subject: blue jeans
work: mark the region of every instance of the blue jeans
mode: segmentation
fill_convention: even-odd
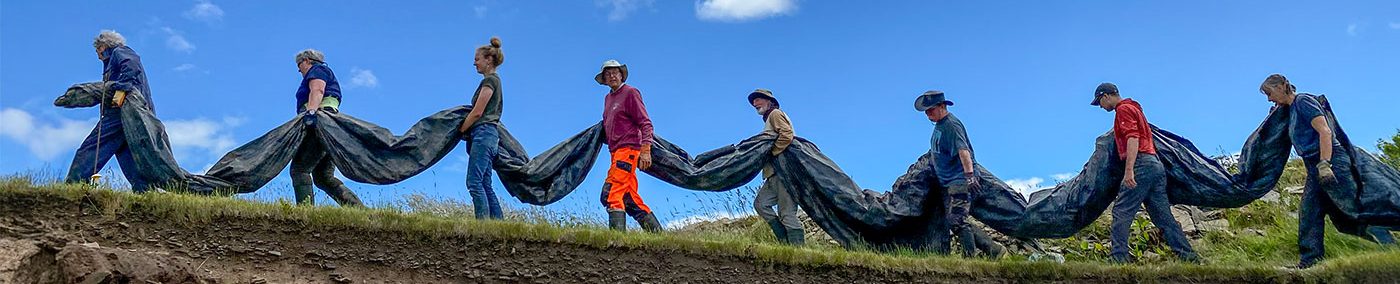
[[[472,127],[469,132],[471,141],[468,145],[469,161],[467,169],[466,185],[472,200],[476,219],[503,219],[503,215],[499,200],[492,189],[492,164],[499,150],[499,134],[495,125],[489,124],[483,124]]]
[[[1110,229],[1111,245],[1110,256],[1114,261],[1123,262],[1129,261],[1129,249],[1128,242],[1130,230],[1139,208],[1145,205],[1149,218],[1155,226],[1163,231],[1163,235],[1168,246],[1180,259],[1194,261],[1197,257],[1182,229],[1172,214],[1166,190],[1167,184],[1164,166],[1155,155],[1140,153],[1137,157],[1134,168],[1137,188],[1120,187],[1118,195],[1112,209],[1113,218]]]
[[[150,189],[151,185],[140,176],[139,170],[125,139],[122,122],[119,114],[101,116],[98,123],[78,148],[69,169],[65,182],[72,183],[86,182],[90,181],[90,177],[106,165],[112,157],[116,157],[123,174],[130,184],[134,192],[141,193]]]

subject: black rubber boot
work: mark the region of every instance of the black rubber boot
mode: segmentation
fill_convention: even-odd
[[[297,205],[314,205],[314,198],[313,183],[309,180],[303,181],[294,181],[293,185],[295,201]]]
[[[608,211],[609,219],[609,228],[613,230],[617,231],[626,232],[626,213],[622,211]]]
[[[788,237],[786,228],[782,225],[780,221],[776,220],[771,220],[767,222],[774,234],[776,239],[779,243],[783,243],[787,244],[791,242]]]
[[[355,193],[342,183],[339,183],[333,187],[321,189],[325,192],[342,207],[364,207],[362,202]]]
[[[643,230],[650,233],[658,233],[662,231],[662,226],[657,219],[654,214],[650,213],[643,213],[644,215],[637,218],[637,220]]]
[[[974,257],[976,254],[976,238],[970,227],[964,227],[957,230],[954,234],[957,236],[961,251],[963,257],[968,258]]]
[[[805,233],[803,229],[786,229],[787,243],[794,246],[803,246],[805,243]]]
[[[993,259],[999,259],[1004,253],[1004,246],[997,242],[989,235],[982,230],[978,229],[972,229],[975,239],[977,248],[982,251],[984,258]]]

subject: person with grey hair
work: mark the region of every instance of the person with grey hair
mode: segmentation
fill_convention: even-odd
[[[359,198],[334,175],[335,169],[331,159],[324,147],[318,131],[313,127],[307,127],[303,141],[294,155],[290,168],[296,202],[300,205],[314,205],[314,193],[312,189],[313,184],[324,192],[342,206],[363,206]],[[337,113],[342,96],[341,90],[335,75],[326,64],[324,54],[314,49],[306,49],[296,54],[294,58],[299,71],[303,77],[296,93],[296,113],[303,116],[303,122],[314,127],[317,111]]]
[[[103,30],[95,38],[93,44],[97,57],[103,64],[102,79],[111,83],[112,98],[109,103],[104,103],[100,108],[100,120],[76,151],[65,181],[71,183],[96,181],[100,170],[111,158],[115,156],[123,173],[135,192],[142,193],[154,187],[142,177],[125,139],[121,117],[122,107],[128,95],[144,96],[147,109],[154,112],[154,104],[151,100],[151,94],[140,56],[131,48],[127,46],[121,34],[111,30]]]

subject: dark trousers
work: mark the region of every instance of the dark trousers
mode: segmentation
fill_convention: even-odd
[[[98,123],[78,148],[69,169],[65,182],[72,183],[89,182],[91,176],[99,171],[115,156],[124,176],[131,185],[133,191],[139,193],[149,190],[152,186],[141,177],[134,158],[131,153],[124,136],[123,125],[119,114],[102,115]]]
[[[1350,169],[1345,166],[1351,164],[1350,157],[1337,150],[1331,161],[1334,166],[1333,171],[1338,180],[1336,185],[1323,184],[1318,175],[1316,167],[1319,161],[1317,158],[1304,158],[1304,163],[1308,173],[1300,206],[1299,217],[1299,234],[1298,243],[1300,255],[1300,264],[1305,267],[1315,264],[1325,257],[1324,236],[1326,223],[1324,217],[1331,215],[1332,225],[1345,232],[1354,232],[1359,231],[1361,225],[1351,218],[1347,218],[1328,193],[1329,189],[1338,189],[1339,185],[1354,184]]]
[[[313,184],[324,192],[342,206],[364,206],[360,200],[344,183],[334,176],[335,168],[330,156],[326,151],[316,129],[308,127],[304,140],[294,155],[290,167],[290,171],[297,204],[314,204],[314,193],[311,188]]]
[[[1155,155],[1139,153],[1134,166],[1137,188],[1120,187],[1118,195],[1113,205],[1112,212],[1113,217],[1110,229],[1111,245],[1110,256],[1114,261],[1125,262],[1130,260],[1128,242],[1131,226],[1139,209],[1144,205],[1153,225],[1162,230],[1167,245],[1180,259],[1195,260],[1197,256],[1180,226],[1172,215],[1166,191],[1165,167]]]

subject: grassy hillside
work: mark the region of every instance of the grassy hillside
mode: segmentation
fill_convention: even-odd
[[[1355,238],[1330,233],[1328,247],[1331,259],[1314,269],[1299,271],[1282,270],[1275,267],[1296,257],[1290,218],[1281,215],[1284,210],[1263,206],[1249,206],[1231,214],[1244,227],[1266,228],[1264,236],[1214,236],[1206,239],[1200,247],[1209,265],[1195,265],[1170,262],[1152,262],[1136,265],[1108,265],[1091,259],[1073,260],[1063,264],[1032,262],[1013,257],[995,261],[971,260],[912,252],[882,253],[817,246],[799,248],[774,244],[752,233],[620,233],[585,224],[571,226],[521,221],[481,221],[422,212],[409,212],[399,208],[360,209],[329,207],[300,207],[285,203],[260,203],[229,198],[192,196],[175,194],[139,194],[78,185],[50,184],[35,185],[25,178],[0,179],[0,200],[19,198],[54,198],[93,207],[113,218],[134,214],[154,215],[159,219],[199,226],[217,218],[250,218],[297,221],[313,228],[335,229],[349,227],[417,234],[428,240],[453,236],[467,236],[492,239],[515,239],[601,248],[624,248],[744,258],[756,263],[812,267],[847,266],[905,273],[1030,280],[1062,280],[1083,279],[1114,280],[1151,279],[1199,281],[1211,280],[1220,281],[1265,280],[1281,282],[1303,282],[1358,279],[1352,277],[1400,277],[1400,251],[1382,249]]]

